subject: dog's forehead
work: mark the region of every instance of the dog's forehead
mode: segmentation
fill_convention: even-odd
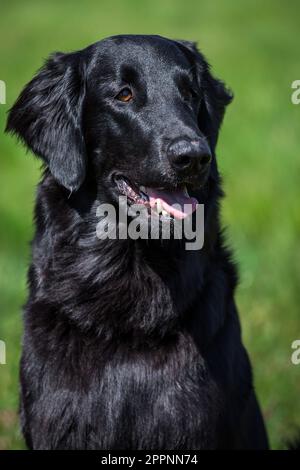
[[[151,70],[151,72],[169,69],[173,66],[183,69],[189,70],[191,66],[191,62],[187,54],[185,54],[183,49],[179,47],[177,42],[158,36],[128,35],[120,35],[111,37],[101,41],[95,45],[95,59],[94,64],[100,66],[104,64],[111,70],[117,70],[124,64],[140,68],[146,73]]]

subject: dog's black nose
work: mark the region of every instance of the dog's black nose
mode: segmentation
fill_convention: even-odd
[[[187,172],[195,169],[201,170],[201,168],[209,164],[211,160],[211,153],[210,149],[208,145],[204,139],[196,139],[192,140],[186,139],[177,139],[172,141],[167,150],[168,157],[171,164],[173,168],[177,171],[183,172]]]

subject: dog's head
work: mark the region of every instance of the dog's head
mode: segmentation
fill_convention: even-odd
[[[71,191],[77,191],[88,174],[96,178],[98,184],[108,197],[114,199],[119,195],[126,195],[130,201],[147,205],[153,209],[160,200],[158,211],[167,216],[184,217],[183,205],[190,203],[192,208],[195,201],[190,195],[216,173],[215,148],[226,105],[231,101],[231,95],[220,81],[212,77],[208,64],[193,44],[185,41],[174,41],[156,36],[127,36],[123,35],[103,40],[81,51],[66,54],[56,53],[49,58],[45,65],[25,88],[10,112],[6,129],[17,134],[35,154],[42,158],[57,181]],[[175,202],[183,209],[175,211],[171,207]]]

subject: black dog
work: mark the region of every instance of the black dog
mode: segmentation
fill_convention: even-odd
[[[29,273],[30,296],[25,309],[25,325],[21,373],[21,424],[28,447],[35,449],[171,449],[268,448],[267,437],[253,388],[250,364],[241,340],[240,329],[234,298],[237,276],[229,254],[224,248],[219,225],[218,206],[222,194],[215,156],[216,143],[225,108],[232,98],[221,82],[212,77],[207,63],[191,42],[173,41],[156,36],[117,36],[99,42],[79,52],[52,55],[43,68],[24,89],[9,115],[7,130],[16,134],[46,163],[45,174],[38,188],[35,218],[37,231],[32,244],[33,258]],[[163,207],[155,212],[160,221],[174,218],[171,202],[178,201],[180,214],[185,217],[183,203],[197,200],[205,205],[205,241],[202,250],[187,251],[179,241],[129,239],[99,240],[96,236],[97,208],[101,202],[117,205],[119,195],[128,196],[128,206],[137,201],[155,213],[154,201],[160,197]]]

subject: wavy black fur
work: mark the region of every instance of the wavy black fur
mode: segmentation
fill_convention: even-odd
[[[218,205],[221,192],[215,154],[218,131],[231,96],[220,81],[212,77],[205,59],[190,42],[168,40],[155,36],[119,36],[99,42],[79,52],[52,55],[41,70],[24,89],[9,115],[7,130],[18,135],[46,164],[45,174],[38,188],[35,215],[36,231],[32,246],[32,262],[29,271],[29,295],[24,314],[25,325],[21,369],[21,424],[28,447],[35,449],[163,449],[268,448],[265,430],[254,392],[250,364],[242,342],[234,295],[237,278],[235,268],[223,243],[219,224]],[[178,241],[100,240],[95,236],[97,205],[102,202],[116,203],[112,174],[117,171],[145,186],[177,186],[181,180],[166,158],[166,146],[169,140],[180,136],[203,139],[209,144],[213,157],[208,177],[194,194],[205,206],[205,245],[201,251],[186,251]],[[134,101],[128,105],[116,101],[115,96],[125,83],[134,89]],[[198,175],[186,175],[194,183]]]

